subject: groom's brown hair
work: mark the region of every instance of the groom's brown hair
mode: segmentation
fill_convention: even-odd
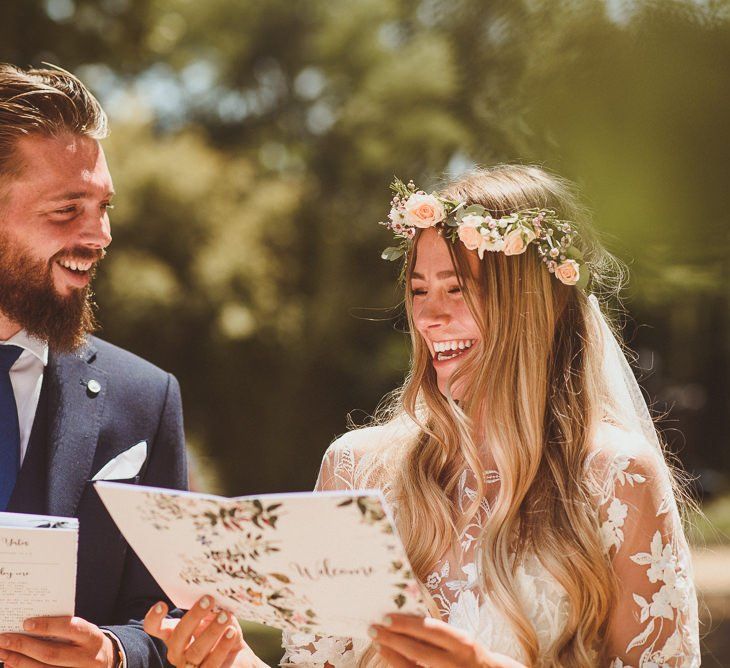
[[[52,137],[68,132],[100,140],[108,135],[107,116],[98,101],[77,77],[59,68],[35,69],[24,70],[11,64],[0,63],[0,193],[5,185],[4,181],[21,173],[23,165],[15,156],[15,144],[23,136],[36,135]]]

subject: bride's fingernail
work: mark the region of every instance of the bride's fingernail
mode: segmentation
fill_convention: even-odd
[[[203,597],[200,601],[199,604],[201,608],[206,609],[210,606],[210,599],[206,596],[207,597]]]
[[[162,614],[163,610],[163,606],[161,603],[157,603],[154,609],[154,610],[156,614]]]
[[[225,612],[221,612],[217,618],[218,623],[223,624],[225,624],[228,620],[228,616]]]
[[[372,638],[376,638],[378,635],[378,631],[374,626],[370,626],[368,630],[368,635]]]
[[[228,640],[229,639],[233,638],[235,631],[233,628],[229,628],[226,633],[225,636]]]
[[[392,626],[393,622],[393,620],[391,616],[388,615],[383,618],[382,624],[385,626]]]

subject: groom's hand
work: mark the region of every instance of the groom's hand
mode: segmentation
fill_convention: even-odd
[[[6,668],[43,668],[50,667],[101,668],[112,668],[115,664],[115,650],[113,642],[100,628],[78,617],[41,617],[24,621],[24,630],[39,637],[13,633],[0,634],[0,660],[4,662]]]

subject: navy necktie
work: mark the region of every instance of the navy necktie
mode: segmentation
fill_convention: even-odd
[[[11,368],[23,351],[20,347],[12,345],[0,345],[0,511],[5,511],[14,488],[20,467],[20,435],[17,408],[9,373]]]

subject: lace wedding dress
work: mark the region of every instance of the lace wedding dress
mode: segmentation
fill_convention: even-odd
[[[620,585],[619,598],[604,642],[611,668],[693,668],[700,664],[696,594],[693,586],[690,558],[664,462],[656,449],[640,438],[633,438],[607,425],[587,463],[602,483],[595,499],[603,543],[612,560]],[[484,522],[489,522],[489,503],[484,501],[480,512],[467,527],[457,543],[433,566],[424,583],[437,605],[443,620],[460,629],[489,649],[523,662],[527,660],[508,621],[478,584],[474,546]],[[390,492],[387,477],[366,465],[367,455],[389,440],[407,437],[403,430],[391,424],[352,431],[334,442],[325,454],[316,489],[351,489],[379,486],[388,499]],[[518,596],[536,631],[540,647],[547,648],[560,635],[570,606],[564,590],[533,553],[517,567]],[[355,668],[369,646],[365,640],[284,633],[285,654],[280,665],[316,668]],[[464,510],[475,496],[475,481],[470,471],[462,473],[459,488],[460,507]],[[497,472],[484,473],[488,491],[500,484]]]

